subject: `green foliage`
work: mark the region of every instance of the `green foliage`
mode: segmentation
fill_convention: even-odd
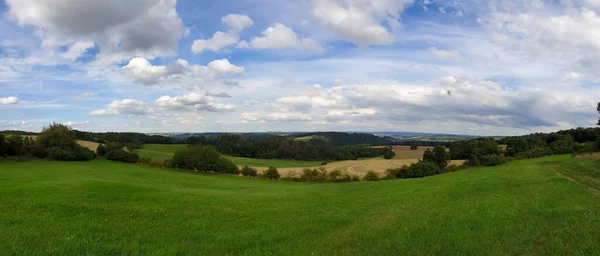
[[[410,146],[410,150],[417,150],[418,148],[418,144],[417,146],[416,142],[412,141],[414,142],[411,142]]]
[[[104,145],[102,144],[98,144],[96,151],[97,155],[101,157],[103,157],[106,153],[106,149]]]
[[[23,137],[19,135],[13,135],[9,137],[8,136],[6,143],[6,154],[10,156],[22,156],[26,154],[26,152],[23,141]]]
[[[30,144],[26,146],[26,151],[30,153],[33,156],[41,159],[44,158],[48,156],[48,152],[42,145],[35,143],[34,144]]]
[[[395,157],[395,153],[393,152],[392,147],[386,147],[386,151],[385,149],[383,156],[386,159],[391,159]]]
[[[5,137],[4,135],[0,133],[0,157],[7,155],[7,147]]]
[[[48,150],[48,158],[58,161],[86,161],[91,160],[95,158],[95,153],[87,148],[83,147],[79,147],[74,151],[70,150],[66,150],[62,148],[58,147],[53,147]]]
[[[460,160],[469,158],[473,154],[486,155],[495,154],[499,154],[499,146],[497,142],[492,138],[479,138],[477,139],[461,141],[457,141],[450,144],[450,159]]]
[[[152,161],[152,159],[147,157],[139,157],[138,155],[139,158],[137,162],[138,163],[146,165],[150,165],[150,164]]]
[[[240,171],[240,173],[244,176],[254,177],[257,176],[258,173],[256,169],[248,166],[243,166]]]
[[[421,162],[411,164],[408,168],[399,172],[398,171],[399,178],[417,178],[430,176],[435,175],[440,173],[440,170],[438,166],[435,162],[431,162],[419,161]]]
[[[68,126],[62,124],[54,123],[48,126],[43,128],[42,132],[37,136],[37,143],[42,144],[46,149],[55,148],[59,148],[65,151],[78,151],[81,146],[77,144],[74,133]]]
[[[381,179],[378,173],[373,171],[368,171],[365,175],[363,179],[365,181],[377,181],[381,180]]]
[[[121,143],[117,142],[106,142],[105,148],[105,152],[107,153],[114,150],[123,150],[124,146]]]
[[[385,179],[392,179],[401,178],[402,173],[408,171],[409,167],[410,166],[404,165],[400,168],[389,169],[384,172],[386,173]]]
[[[130,152],[128,152],[122,149],[113,149],[115,150],[108,151],[105,155],[106,159],[114,161],[117,161],[131,163],[137,163],[139,159],[139,157],[136,153]]]
[[[280,178],[281,177],[277,169],[278,168],[273,167],[269,167],[268,170],[265,171],[262,176],[270,179],[274,179],[276,180]]]
[[[546,147],[543,147],[539,148],[534,148],[524,152],[517,154],[517,157],[524,158],[536,158],[551,155],[553,154],[553,152],[550,148]]]
[[[220,154],[218,150],[211,146],[201,146],[197,147],[191,147],[179,150],[176,152],[171,160],[171,165],[176,168],[188,170],[192,170],[202,172],[212,172],[232,174],[237,174],[239,171],[235,164]]]

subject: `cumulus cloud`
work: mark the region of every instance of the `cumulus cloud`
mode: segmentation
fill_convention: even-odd
[[[435,47],[431,47],[426,51],[430,54],[440,59],[444,60],[457,61],[459,62],[463,60],[463,58],[460,53],[456,50],[448,50],[438,49]]]
[[[39,29],[38,35],[42,38],[42,45],[50,49],[80,41],[93,41],[97,43],[101,51],[97,56],[98,60],[105,63],[116,62],[128,59],[132,56],[151,58],[159,56],[172,56],[179,40],[184,36],[187,31],[176,11],[176,0],[131,0],[127,1],[115,0],[98,1],[94,0],[63,0],[59,1],[47,0],[6,0],[9,10],[9,15],[21,25],[31,25]],[[65,58],[71,58],[81,52],[84,45],[78,44]]]
[[[253,25],[253,21],[249,17],[245,15],[235,14],[229,14],[223,17],[222,17],[221,21],[229,27],[229,31],[225,32],[219,31],[215,32],[212,38],[208,39],[199,39],[194,41],[192,45],[191,49],[194,54],[200,53],[206,50],[214,51],[218,51],[226,47],[236,44],[239,40],[239,35],[241,31]]]
[[[107,108],[104,109],[94,110],[88,114],[94,116],[117,115],[144,115],[152,112],[152,109],[147,106],[144,102],[138,100],[132,99],[126,99],[119,101],[113,101],[109,104]]]
[[[262,36],[253,38],[249,43],[242,42],[237,46],[242,48],[249,47],[257,49],[297,49],[306,50],[319,53],[323,51],[323,47],[315,41],[311,39],[302,38],[295,33],[292,29],[280,23],[275,23],[262,32]]]
[[[11,97],[0,98],[0,105],[4,105],[17,104],[19,101],[18,97],[14,96],[9,96]]]
[[[177,60],[166,66],[159,65],[157,66],[151,64],[147,59],[141,58],[133,58],[123,68],[126,75],[131,78],[137,83],[148,85],[164,84],[191,81],[209,81],[223,76],[239,74],[244,72],[244,68],[233,65],[226,59],[213,60],[205,66],[199,65],[191,65],[186,61],[182,59]]]
[[[168,95],[163,96],[159,98],[155,101],[155,105],[164,109],[175,110],[191,110],[196,111],[219,112],[225,112],[234,110],[235,106],[234,105],[218,103],[213,102],[210,98],[199,94],[193,93],[185,95],[172,97]]]
[[[312,15],[339,38],[361,46],[374,45],[391,45],[394,41],[394,32],[387,28],[398,28],[400,25],[398,21],[400,14],[408,4],[412,4],[415,0],[379,0],[373,1],[351,0],[313,0],[312,9]]]

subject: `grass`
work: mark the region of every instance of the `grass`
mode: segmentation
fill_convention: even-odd
[[[598,162],[572,159],[568,156],[554,156],[540,159],[513,162],[496,167],[467,170],[420,179],[340,184],[319,184],[261,180],[239,177],[186,173],[107,161],[79,162],[36,162],[0,164],[0,252],[11,255],[153,255],[465,255],[599,255],[600,248],[600,201],[592,191],[558,176],[548,165],[569,165],[575,170],[580,167],[571,165],[574,160],[598,169]]]
[[[292,160],[270,159],[260,159],[226,156],[238,166],[244,166],[246,165],[256,167],[268,167],[272,166],[278,168],[312,167],[320,165],[321,161],[306,161]],[[173,156],[174,152],[187,147],[185,144],[174,144],[170,145],[158,144],[146,144],[140,149],[133,150],[141,157],[148,157],[153,159],[163,161],[161,160],[169,159]]]
[[[294,140],[299,141],[309,141],[313,139],[317,139],[321,140],[328,141],[328,138],[324,136],[320,135],[312,135],[308,136],[298,137],[294,138]]]

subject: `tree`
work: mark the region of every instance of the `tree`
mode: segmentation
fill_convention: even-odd
[[[78,149],[79,146],[76,141],[75,136],[71,129],[66,126],[61,124],[53,123],[48,126],[43,128],[42,132],[37,136],[37,142],[42,145],[47,149],[51,148],[56,147],[60,148],[64,150],[71,151]]]
[[[99,144],[97,147],[96,151],[97,155],[101,157],[105,155],[106,153],[106,149],[103,144]]]
[[[6,155],[6,143],[5,136],[2,134],[0,134],[0,157],[1,157],[5,155]]]
[[[280,175],[277,169],[276,168],[271,166],[271,168],[270,166],[266,172],[262,175],[265,177],[271,179],[279,179],[280,177]]]
[[[203,172],[212,172],[233,174],[237,174],[239,171],[236,165],[228,159],[221,155],[217,149],[211,146],[198,146],[194,147],[191,147],[177,151],[171,160],[172,167]]]
[[[418,147],[415,141],[412,141],[410,146],[410,150],[417,150],[418,148]]]
[[[597,108],[597,110],[600,114],[600,102],[599,101]],[[600,125],[600,120],[599,118],[597,125]]]
[[[118,161],[131,163],[135,163],[139,160],[139,156],[135,153],[131,152],[128,152],[122,149],[117,149],[107,152],[105,155],[108,160]]]
[[[254,168],[247,166],[243,166],[245,167],[241,168],[240,173],[244,176],[248,176],[253,177],[257,176],[257,170]]]
[[[21,156],[25,154],[25,150],[23,142],[23,138],[19,135],[13,135],[9,137],[8,138],[6,142],[6,150],[7,155],[12,156]]]
[[[392,159],[395,155],[395,154],[392,149],[392,147],[386,147],[386,149],[383,155],[384,158],[387,159]]]
[[[449,154],[448,154],[443,146],[436,146],[433,151],[435,162],[438,166],[441,169],[445,168],[447,165],[450,159]]]
[[[425,162],[431,162],[435,163],[436,161],[436,157],[432,150],[428,148],[424,152],[422,161]]]

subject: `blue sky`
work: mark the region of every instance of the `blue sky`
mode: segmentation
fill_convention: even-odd
[[[227,131],[231,132],[282,131],[401,131],[496,135],[507,135],[552,131],[596,124],[595,104],[600,100],[600,2],[592,0],[563,0],[559,1],[513,0],[478,1],[392,0],[211,1],[173,0],[4,0],[0,5],[0,129],[39,130],[50,122],[65,123],[77,129],[95,131],[181,132]]]

